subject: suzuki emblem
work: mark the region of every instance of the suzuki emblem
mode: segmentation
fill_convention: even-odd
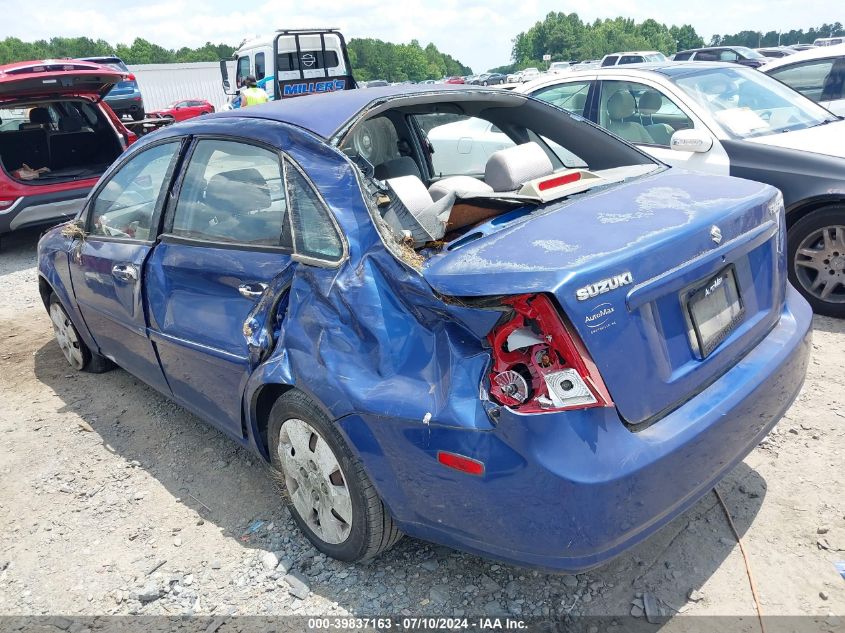
[[[720,244],[722,240],[722,235],[721,231],[717,225],[713,225],[710,230],[710,235],[712,239],[716,244]]]

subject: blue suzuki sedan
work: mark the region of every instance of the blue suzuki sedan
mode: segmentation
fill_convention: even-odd
[[[652,533],[696,501],[756,446],[791,404],[804,380],[810,346],[811,310],[785,279],[783,202],[778,190],[760,183],[670,169],[585,120],[527,96],[492,90],[432,86],[367,89],[288,100],[202,118],[149,135],[129,149],[105,174],[75,221],[48,232],[39,243],[39,285],[60,346],[75,370],[98,372],[119,365],[266,459],[283,477],[292,515],[307,538],[322,552],[345,561],[363,561],[391,547],[403,533],[517,564],[573,571],[601,564]]]

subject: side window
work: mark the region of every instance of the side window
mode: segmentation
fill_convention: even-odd
[[[682,61],[689,60],[692,54],[690,53],[677,53],[674,57],[674,61]]]
[[[255,76],[256,80],[262,79],[266,76],[265,67],[265,53],[261,52],[256,54],[255,59]]]
[[[279,156],[273,151],[241,142],[208,139],[197,142],[187,169],[173,216],[171,234],[208,241],[260,246],[291,247],[287,224],[287,206]]]
[[[602,61],[601,66],[603,67],[616,65],[618,57],[619,56],[608,56]]]
[[[668,147],[673,133],[678,130],[694,128],[693,122],[671,99],[661,92],[649,86],[634,82],[616,81],[602,81],[599,113],[599,124],[620,137],[632,143],[664,146]]]
[[[646,60],[642,56],[638,55],[628,55],[622,56],[619,60],[619,64],[627,64],[642,63]]]
[[[587,100],[591,81],[584,81],[580,82],[572,82],[555,85],[540,89],[532,94],[533,96],[572,113],[583,115]]]
[[[245,79],[250,73],[250,59],[248,55],[239,57],[237,62],[236,81],[236,86],[241,87]]]
[[[721,61],[734,62],[739,60],[739,55],[735,51],[726,49],[719,51],[719,60]]]
[[[490,155],[499,150],[515,146],[513,140],[487,120],[459,114],[443,113],[415,115],[414,118],[422,132],[426,135],[433,151],[431,159],[435,177],[443,177],[455,175],[483,175]]]
[[[817,102],[837,99],[843,96],[841,90],[842,82],[840,77],[839,92],[835,97],[830,87],[833,82],[827,79],[833,75],[834,58],[815,60],[791,65],[787,67],[777,69],[768,74],[809,98]],[[838,64],[843,68],[841,73],[845,75],[845,57]],[[824,90],[827,84],[828,90]],[[828,93],[823,97],[824,92]]]
[[[172,142],[152,147],[136,155],[120,168],[99,191],[91,204],[89,216],[90,234],[140,240],[150,240],[156,235],[152,222],[161,194],[167,186],[181,142]]]
[[[339,261],[343,255],[343,246],[336,227],[331,218],[330,213],[313,188],[296,167],[287,162],[285,168],[287,186],[291,207],[291,215],[295,248],[297,254],[333,262]]]

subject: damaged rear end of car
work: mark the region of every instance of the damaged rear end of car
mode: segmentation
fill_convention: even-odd
[[[643,539],[700,498],[767,434],[796,396],[803,382],[810,348],[810,309],[785,280],[783,203],[777,190],[759,183],[691,174],[630,158],[625,145],[620,164],[558,164],[551,173],[529,174],[510,191],[452,191],[431,201],[395,178],[375,179],[370,162],[350,154],[380,240],[404,274],[375,275],[401,319],[370,322],[391,357],[403,359],[404,369],[371,384],[370,396],[337,420],[403,531],[412,535],[521,564],[572,572],[598,565]],[[538,195],[544,182],[572,185],[571,173],[597,175],[597,182],[549,196]],[[547,129],[530,138],[539,139],[559,157],[558,139]],[[508,122],[487,112],[497,126]],[[423,341],[414,326],[425,323]]]

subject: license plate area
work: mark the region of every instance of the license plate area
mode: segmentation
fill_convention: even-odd
[[[734,266],[730,265],[687,294],[685,302],[685,310],[690,332],[690,342],[700,358],[706,358],[736,327],[742,320],[745,310],[739,290]]]

